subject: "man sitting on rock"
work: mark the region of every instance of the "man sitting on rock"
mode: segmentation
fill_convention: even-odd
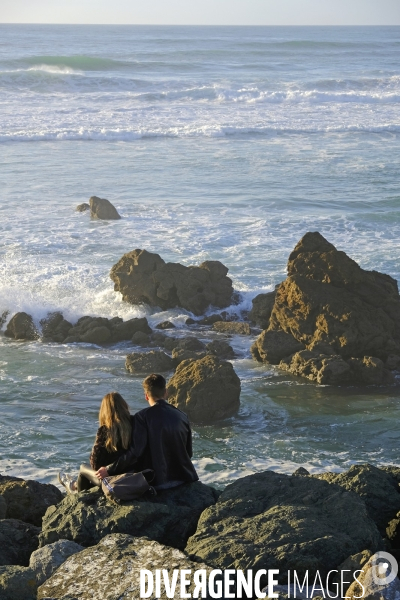
[[[110,475],[132,471],[138,472],[149,468],[154,470],[155,476],[152,485],[156,490],[161,490],[175,487],[184,483],[198,481],[198,476],[191,461],[192,453],[192,437],[190,425],[187,415],[167,402],[166,381],[162,375],[156,374],[151,374],[143,382],[146,400],[150,406],[135,414],[133,441],[131,447],[113,463],[106,467],[101,467],[97,472],[97,476],[102,479]]]

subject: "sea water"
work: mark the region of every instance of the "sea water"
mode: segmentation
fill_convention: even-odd
[[[110,268],[124,253],[139,247],[158,253],[166,260],[188,265],[218,259],[227,266],[241,302],[227,309],[241,318],[256,294],[271,290],[284,279],[288,255],[304,233],[317,230],[366,269],[375,269],[400,278],[400,28],[169,27],[0,25],[0,311],[28,311],[38,323],[49,311],[60,310],[70,321],[86,315],[133,317],[146,316],[152,326],[165,318],[175,322],[177,335],[185,335],[187,312],[180,309],[165,311],[123,303],[109,277]],[[230,341],[238,356],[232,362],[242,382],[241,407],[237,417],[208,426],[194,425],[194,461],[202,481],[222,487],[237,477],[267,469],[290,473],[301,465],[312,471],[341,470],[361,461],[377,464],[400,463],[400,395],[396,386],[367,388],[318,386],[252,360],[249,349],[254,337],[235,336]],[[98,408],[104,393],[118,389],[127,400],[133,412],[145,407],[140,378],[129,375],[124,368],[125,355],[133,349],[130,343],[107,346],[12,341],[0,335],[0,472],[54,482],[58,469],[73,471],[88,457],[97,427]],[[74,208],[94,195],[110,199],[124,218],[114,222],[95,221]]]

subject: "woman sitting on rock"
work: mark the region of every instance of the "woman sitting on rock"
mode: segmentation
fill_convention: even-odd
[[[76,482],[69,474],[60,472],[58,476],[59,481],[66,489],[68,493],[74,493],[90,489],[95,486],[101,486],[101,480],[96,476],[96,472],[100,467],[114,462],[131,447],[134,424],[134,417],[130,413],[127,403],[119,393],[111,392],[102,399],[99,415],[99,428],[97,432],[96,439],[90,455],[90,465],[82,463]]]

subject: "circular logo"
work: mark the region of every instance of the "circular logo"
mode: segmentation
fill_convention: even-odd
[[[390,554],[384,551],[380,551],[375,554],[372,558],[372,575],[374,583],[380,586],[388,585],[396,578],[398,571],[398,564],[396,559]]]

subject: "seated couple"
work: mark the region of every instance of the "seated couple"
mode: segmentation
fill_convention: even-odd
[[[132,471],[137,472],[147,469],[153,469],[155,474],[151,485],[157,490],[172,488],[187,482],[198,481],[198,476],[191,461],[192,453],[192,436],[188,416],[167,402],[166,380],[161,375],[153,374],[147,377],[143,383],[146,400],[150,406],[130,416],[129,407],[120,394],[113,392],[106,395],[102,401],[99,414],[99,427],[94,445],[90,457],[90,465],[82,464],[76,481],[65,473],[59,473],[59,480],[69,493],[73,493],[89,489],[95,486],[101,486],[101,480],[108,476],[117,475]]]

